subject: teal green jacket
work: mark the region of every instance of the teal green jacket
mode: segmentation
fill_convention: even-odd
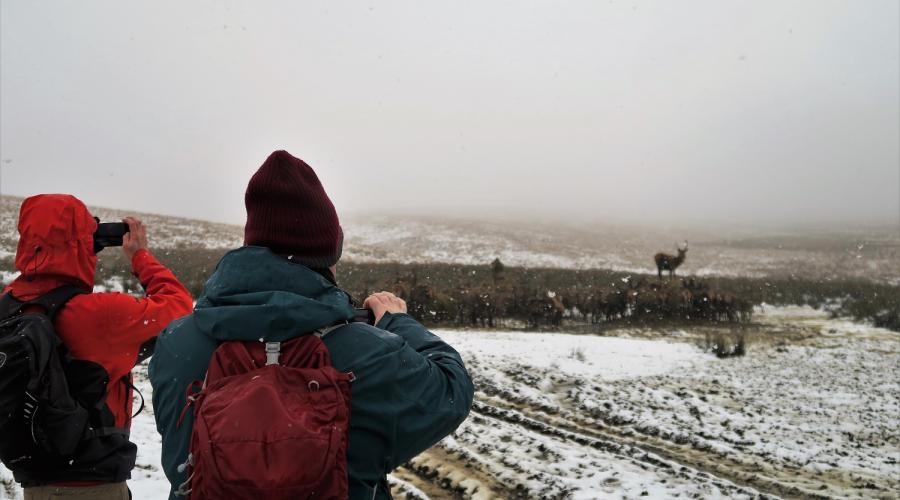
[[[459,353],[406,314],[385,314],[376,327],[361,323],[350,323],[329,332],[323,339],[336,369],[357,375],[352,385],[348,462],[350,499],[391,498],[385,475],[455,430],[468,414],[475,390]],[[171,485],[170,500],[178,486],[188,478],[176,469],[188,456],[193,412],[188,411],[180,427],[176,423],[185,404],[185,391],[193,380],[203,380],[213,352],[222,341],[283,341],[350,320],[354,313],[347,294],[314,271],[277,256],[262,247],[245,247],[226,253],[207,283],[193,313],[170,324],[159,337],[149,368],[157,428],[162,437],[162,465]]]

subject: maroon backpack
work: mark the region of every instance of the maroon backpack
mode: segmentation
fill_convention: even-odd
[[[264,499],[348,498],[347,453],[350,412],[350,385],[354,374],[340,372],[331,366],[329,352],[317,335],[306,335],[286,342],[224,342],[214,351],[204,383],[194,382],[188,389],[188,401],[182,414],[192,405],[194,418],[187,468],[191,474],[176,494],[188,496],[193,500],[241,498]],[[198,385],[202,385],[200,393],[193,393]]]

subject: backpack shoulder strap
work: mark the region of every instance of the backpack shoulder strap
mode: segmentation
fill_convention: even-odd
[[[89,293],[87,291],[79,287],[72,285],[65,285],[49,292],[31,301],[23,303],[22,306],[27,305],[37,305],[43,307],[46,315],[53,319],[59,311],[70,299],[79,294]]]
[[[320,338],[324,337],[333,331],[348,325],[350,323],[341,323],[336,325],[315,330],[313,332],[314,335]]]
[[[1,297],[0,298],[0,319],[5,319],[16,314],[24,307],[25,303],[18,300],[13,296],[11,292],[8,292]]]

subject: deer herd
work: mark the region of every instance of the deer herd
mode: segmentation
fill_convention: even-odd
[[[686,279],[674,277],[677,270],[685,260],[688,246],[687,241],[677,247],[677,255],[659,253],[654,256],[659,279],[629,277],[608,285],[574,284],[563,289],[549,291],[528,286],[525,280],[516,285],[505,282],[503,265],[497,259],[492,263],[493,285],[469,286],[460,285],[448,290],[439,290],[432,286],[417,284],[415,279],[397,279],[388,289],[406,301],[410,312],[413,316],[430,323],[450,323],[460,326],[486,327],[523,325],[531,328],[560,326],[563,319],[595,324],[621,320],[643,322],[671,319],[729,322],[749,321],[752,311],[752,304],[733,295],[719,290],[714,285],[692,278]],[[663,280],[663,271],[668,271],[669,279]]]

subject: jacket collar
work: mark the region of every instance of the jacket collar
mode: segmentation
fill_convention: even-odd
[[[281,341],[352,319],[354,313],[348,294],[316,272],[302,265],[290,262],[263,247],[247,246],[228,252],[218,264],[216,270],[206,283],[204,290],[196,305],[193,320],[199,330],[218,340],[250,340]]]

